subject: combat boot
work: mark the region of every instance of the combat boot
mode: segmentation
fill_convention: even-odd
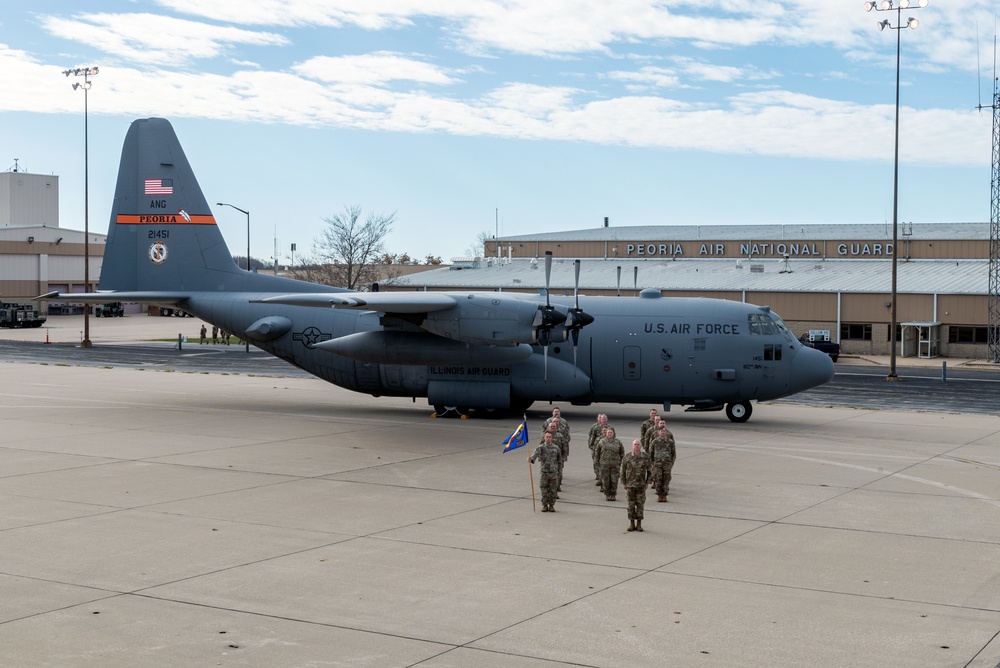
[[[665,502],[667,501],[666,496],[665,494],[660,494],[658,497],[658,502]]]
[[[627,530],[629,532],[635,531],[636,529],[636,523],[634,519],[630,519],[630,524]]]
[[[643,529],[641,524],[642,520],[637,518],[636,522],[636,526],[635,530],[639,532],[643,532]]]

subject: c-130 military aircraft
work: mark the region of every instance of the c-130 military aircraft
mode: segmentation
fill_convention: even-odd
[[[561,401],[580,406],[600,402],[684,405],[690,410],[723,410],[733,422],[746,422],[752,413],[751,402],[785,397],[832,380],[834,367],[829,355],[801,345],[778,316],[767,307],[719,299],[662,297],[658,289],[645,289],[637,297],[589,297],[579,295],[579,260],[573,302],[543,296],[496,292],[358,292],[242,270],[235,263],[170,123],[163,118],[135,119],[125,137],[98,293],[51,293],[42,297],[77,302],[129,301],[182,309],[226,331],[238,332],[253,345],[335,385],[375,396],[425,397],[440,415],[450,407],[460,413],[522,411],[536,401]],[[546,289],[551,271],[551,255],[546,255]]]

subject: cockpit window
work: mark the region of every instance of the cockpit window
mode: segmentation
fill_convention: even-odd
[[[778,334],[782,331],[775,322],[766,313],[750,313],[748,316],[748,330],[751,335],[773,335]]]
[[[774,325],[782,333],[790,335],[792,333],[787,326],[780,317],[776,314],[772,312],[770,316]]]

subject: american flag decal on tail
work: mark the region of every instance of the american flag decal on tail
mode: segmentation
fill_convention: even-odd
[[[173,193],[172,179],[145,179],[144,184],[144,195],[168,195]]]

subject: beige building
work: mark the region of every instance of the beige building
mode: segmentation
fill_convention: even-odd
[[[53,290],[68,292],[88,292],[88,286],[84,285],[84,232],[60,228],[58,210],[58,176],[33,174],[19,171],[0,172],[0,301],[24,301]],[[107,235],[90,233],[89,240],[91,290],[97,285]]]
[[[548,251],[554,254],[552,293],[573,295],[573,259],[582,259],[580,290],[587,295],[631,294],[644,288],[657,288],[666,296],[719,298],[768,305],[784,319],[798,336],[812,330],[827,330],[847,354],[887,354],[890,348],[892,227],[884,225],[785,225],[779,226],[667,226],[595,229],[509,237],[486,242],[488,258],[455,271],[440,270],[423,273],[405,280],[409,288],[435,290],[494,290],[535,292],[544,286],[543,256]],[[898,231],[897,282],[900,354],[906,356],[987,357],[989,224],[901,224]]]

